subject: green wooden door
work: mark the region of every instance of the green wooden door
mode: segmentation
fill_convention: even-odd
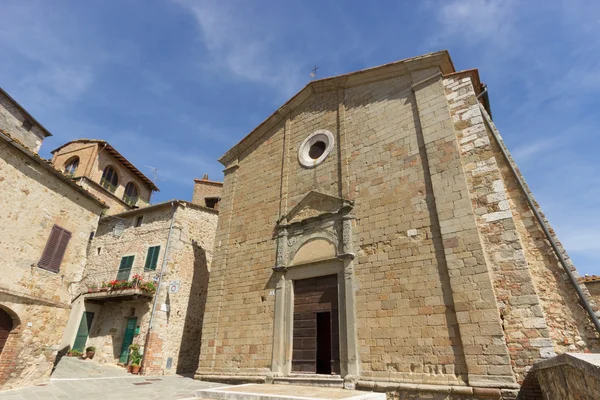
[[[120,358],[119,362],[125,364],[128,362],[129,352],[129,346],[132,344],[137,322],[137,318],[128,318],[122,346]]]
[[[134,256],[127,256],[122,258],[117,275],[116,280],[128,280],[129,278],[132,267],[133,266]]]
[[[75,341],[72,348],[73,350],[77,350],[83,352],[86,345],[87,340],[91,326],[94,315],[94,312],[86,312],[83,313],[79,328],[76,337]]]

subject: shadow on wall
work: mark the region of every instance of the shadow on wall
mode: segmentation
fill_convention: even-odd
[[[197,370],[199,361],[203,318],[207,297],[207,291],[209,275],[206,253],[196,241],[193,241],[194,267],[184,325],[179,353],[176,373],[180,374],[189,373],[193,373]]]

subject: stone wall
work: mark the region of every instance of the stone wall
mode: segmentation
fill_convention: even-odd
[[[151,335],[145,349],[144,374],[169,374],[194,371],[198,363],[203,312],[215,231],[218,215],[216,211],[181,202],[175,202],[175,218],[169,246],[167,260],[158,297]],[[122,256],[135,256],[130,278],[135,274],[141,275],[146,282],[158,279],[164,257],[173,209],[169,203],[104,218],[100,223],[95,237],[90,247],[90,253],[84,279],[79,289],[86,298],[88,290],[95,291],[105,283],[116,278]],[[115,302],[104,303],[95,317],[87,345],[96,347],[96,361],[118,364],[127,317],[136,317],[140,331],[133,342],[145,347],[154,296],[135,300],[130,298]],[[144,270],[148,249],[152,246],[161,246],[155,272]],[[179,281],[179,290],[175,293],[168,293],[171,281]],[[124,227],[121,236],[115,236],[115,226],[120,224]],[[135,221],[139,216],[143,217],[141,226],[135,228]],[[79,317],[72,319],[79,322],[82,311],[78,310]],[[172,366],[167,369],[167,361],[170,357]],[[103,301],[89,298],[89,301]]]
[[[579,303],[575,290],[549,245],[540,226],[525,199],[508,164],[515,162],[505,158],[490,131],[496,127],[485,122],[489,117],[482,108],[476,98],[472,71],[448,76],[444,82],[465,169],[469,172],[467,181],[470,187],[471,200],[478,218],[477,224],[494,278],[494,289],[514,370],[519,380],[523,381],[532,363],[568,351],[597,350],[598,343],[590,320]]]
[[[0,90],[0,130],[7,132],[26,147],[34,153],[38,153],[44,139],[47,135],[40,127],[37,123],[27,117],[23,111],[9,98]],[[32,125],[28,128],[26,121]]]
[[[567,353],[560,356],[539,363],[535,365],[532,371],[538,379],[544,395],[545,400],[561,399],[562,400],[590,400],[597,399],[600,392],[600,355],[596,354],[581,354]]]
[[[272,281],[270,267],[275,264],[275,244],[270,238],[277,219],[288,212],[311,190],[354,200],[354,248],[358,250],[354,270],[356,278],[356,322],[361,376],[368,380],[382,379],[458,385],[467,383],[467,366],[465,351],[473,351],[480,343],[462,343],[452,295],[451,279],[444,253],[444,243],[435,209],[429,164],[423,144],[416,99],[409,87],[417,78],[404,75],[338,90],[314,89],[314,93],[268,130],[261,139],[244,151],[235,162],[227,166],[217,241],[217,252],[210,286],[199,374],[260,374],[270,370],[274,304],[268,290]],[[471,354],[472,362],[494,365],[494,357],[503,368],[472,370],[474,375],[512,375],[508,360],[497,356],[492,335],[503,338],[494,298],[486,297],[485,302],[491,315],[481,314],[466,334],[475,335],[477,329],[488,340],[490,354]],[[335,151],[316,169],[303,169],[297,161],[298,147],[306,136],[318,129],[331,130],[336,138]],[[433,96],[444,97],[440,79]],[[481,251],[477,257],[469,253],[475,262],[484,262]],[[470,233],[477,240],[473,216]],[[485,324],[491,316],[495,331]],[[470,202],[465,202],[465,216],[469,213]],[[482,283],[470,282],[475,288]]]
[[[596,306],[600,306],[600,278],[595,279],[597,280],[589,281],[585,281],[585,286],[588,290],[592,299],[594,302]]]
[[[438,393],[463,387],[465,396],[499,398],[513,395],[534,361],[564,349],[567,338],[577,339],[581,350],[593,349],[593,339],[582,339],[591,327],[551,252],[517,189],[516,181],[491,138],[492,125],[485,125],[486,113],[478,103],[471,73],[449,75],[443,79],[438,66],[422,65],[408,73],[385,73],[374,70],[312,83],[223,157],[226,169],[212,275],[209,287],[198,378],[251,380],[287,373],[276,360],[288,338],[277,322],[291,310],[277,303],[289,275],[305,267],[286,263],[286,251],[299,237],[313,238],[324,225],[342,211],[313,209],[304,220],[290,220],[289,212],[315,192],[341,200],[351,211],[341,233],[333,222],[329,238],[343,267],[343,284],[356,298],[348,303],[344,347],[356,340],[357,355],[346,361],[358,363],[358,377],[347,377],[347,383],[366,387],[384,382],[433,385]],[[298,147],[309,134],[321,129],[329,130],[335,139],[335,147],[322,164],[306,169],[298,162]],[[549,298],[541,294],[547,282],[562,316],[559,322]],[[353,247],[356,257],[345,251]]]
[[[81,279],[85,264],[90,235],[94,232],[103,206],[51,173],[40,159],[34,159],[4,141],[0,141],[0,204],[0,236],[2,240],[0,247],[0,268],[3,278],[0,284],[0,305],[18,320],[18,333],[11,335],[9,351],[6,347],[0,356],[0,385],[6,388],[38,382],[49,375],[67,317],[72,294],[72,283]],[[55,224],[71,232],[71,238],[58,272],[53,272],[37,267],[51,230]]]
[[[208,179],[207,175],[204,179],[194,179],[194,190],[193,194],[192,203],[203,206],[206,206],[205,198],[220,198],[222,192],[223,184],[222,182],[210,181]]]

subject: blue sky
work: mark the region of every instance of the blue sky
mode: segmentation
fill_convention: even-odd
[[[50,150],[71,139],[83,137],[108,140],[144,172],[151,176],[149,166],[158,167],[161,192],[155,195],[154,202],[174,198],[191,199],[193,179],[207,172],[213,179],[222,179],[221,166],[216,160],[309,81],[311,68],[316,64],[321,78],[448,48],[457,69],[479,68],[482,81],[488,84],[494,119],[533,192],[581,273],[600,274],[600,164],[598,160],[600,115],[600,2],[579,0],[529,1],[503,0],[388,1],[195,1],[191,0],[49,1],[2,0],[0,34],[0,84],[55,135],[43,144],[41,155],[48,157]]]

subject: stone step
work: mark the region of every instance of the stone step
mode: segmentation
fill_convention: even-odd
[[[325,400],[385,400],[387,396],[383,393],[379,393],[347,390],[339,388],[306,386],[286,384],[247,384],[243,385],[230,386],[208,389],[202,389],[196,392],[196,398],[236,400]]]
[[[344,380],[338,375],[329,376],[300,374],[293,375],[282,377],[276,377],[272,380],[274,384],[283,384],[294,385],[311,386],[326,387],[343,388]]]

